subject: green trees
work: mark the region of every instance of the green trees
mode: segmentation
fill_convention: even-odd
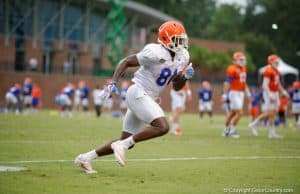
[[[191,46],[189,49],[191,57],[191,61],[193,62],[195,67],[199,66],[213,69],[220,69],[224,70],[228,65],[232,63],[232,57],[231,57],[234,51],[229,52],[231,53],[218,52],[214,52],[207,49],[203,47],[197,46]],[[247,69],[251,72],[255,70],[255,68],[251,55],[248,53],[246,53],[247,57]]]
[[[249,0],[249,2],[244,16],[244,21],[241,27],[244,33],[249,32],[255,35],[256,39],[253,37],[249,40],[249,36],[244,39],[246,43],[247,49],[249,46],[249,51],[254,54],[252,55],[258,63],[261,57],[266,58],[266,53],[270,53],[274,52],[278,54],[286,61],[291,64],[295,65],[299,70],[300,66],[300,56],[296,56],[296,52],[300,50],[300,43],[299,39],[300,29],[300,17],[299,13],[300,1],[296,0],[287,0],[283,1],[279,0]],[[256,50],[260,50],[263,45],[265,48],[261,54]],[[276,24],[279,28],[277,29],[272,28],[272,24]],[[263,44],[258,44],[260,42]]]
[[[183,22],[187,30],[190,37],[194,37],[230,41],[239,41],[245,43],[247,52],[249,56],[248,59],[252,61],[250,67],[254,70],[266,64],[266,59],[269,54],[276,53],[281,56],[284,60],[300,69],[300,56],[295,55],[300,52],[300,16],[299,12],[300,0],[247,0],[246,8],[238,5],[227,4],[223,4],[216,6],[216,0],[166,0],[162,1],[158,0],[149,1],[145,0],[137,0],[162,11],[177,18]],[[222,61],[226,62],[225,58],[222,54],[216,53],[210,53],[202,48],[195,49],[191,47],[192,59],[205,59],[205,63],[207,67],[215,66],[223,66],[216,64]],[[276,24],[279,28],[272,28],[272,24]],[[219,59],[211,59],[215,57]]]
[[[231,63],[231,59],[229,55],[224,53],[218,52],[213,52],[203,47],[195,46],[191,46],[189,49],[191,57],[191,61],[193,61],[195,65],[205,66],[211,68],[221,68],[226,66]]]

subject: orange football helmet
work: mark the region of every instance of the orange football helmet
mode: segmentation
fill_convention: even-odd
[[[158,42],[168,49],[174,52],[178,52],[182,49],[184,48],[188,48],[188,38],[184,27],[180,22],[174,21],[167,21],[160,26],[158,32]]]
[[[235,65],[236,64],[241,66],[245,66],[246,64],[246,57],[244,53],[240,51],[238,51],[234,53],[232,59]]]
[[[300,89],[300,81],[295,81],[293,84],[293,88],[296,89]]]
[[[269,54],[267,61],[268,59],[268,64],[269,64],[275,67],[278,67],[279,63],[279,57],[277,55],[273,54],[271,54],[270,56]]]

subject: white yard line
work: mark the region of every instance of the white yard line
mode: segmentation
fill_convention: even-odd
[[[127,159],[128,162],[150,162],[171,161],[182,161],[203,160],[268,160],[289,159],[300,159],[300,156],[213,156],[211,157],[187,157],[175,158],[177,157],[171,158],[149,158],[131,159]],[[0,164],[16,164],[35,163],[59,163],[70,162],[74,162],[74,160],[22,160],[18,161],[0,161]],[[95,162],[115,162],[115,160],[111,159],[102,159],[98,160],[95,160]]]
[[[76,140],[60,140],[62,141],[56,140],[39,140],[35,141],[31,140],[0,140],[0,144],[51,144],[62,143],[79,142]]]

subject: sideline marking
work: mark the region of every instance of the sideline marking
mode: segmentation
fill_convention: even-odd
[[[300,156],[227,156],[213,156],[211,157],[192,157],[172,158],[157,158],[131,159],[127,159],[128,162],[150,162],[169,161],[181,161],[202,160],[261,160],[267,160],[288,159],[300,159]],[[0,161],[0,163],[4,164],[10,164],[29,163],[57,163],[70,162],[74,162],[74,160],[25,160],[21,161]],[[99,159],[92,162],[115,162],[115,160],[113,159]]]
[[[23,171],[28,169],[24,167],[9,166],[4,166],[0,165],[0,172],[15,171]]]

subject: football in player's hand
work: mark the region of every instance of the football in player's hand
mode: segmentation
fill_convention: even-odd
[[[182,89],[182,88],[185,84],[187,79],[182,75],[180,74],[178,75],[174,78],[172,82],[173,88],[173,89],[177,91],[181,89]]]

